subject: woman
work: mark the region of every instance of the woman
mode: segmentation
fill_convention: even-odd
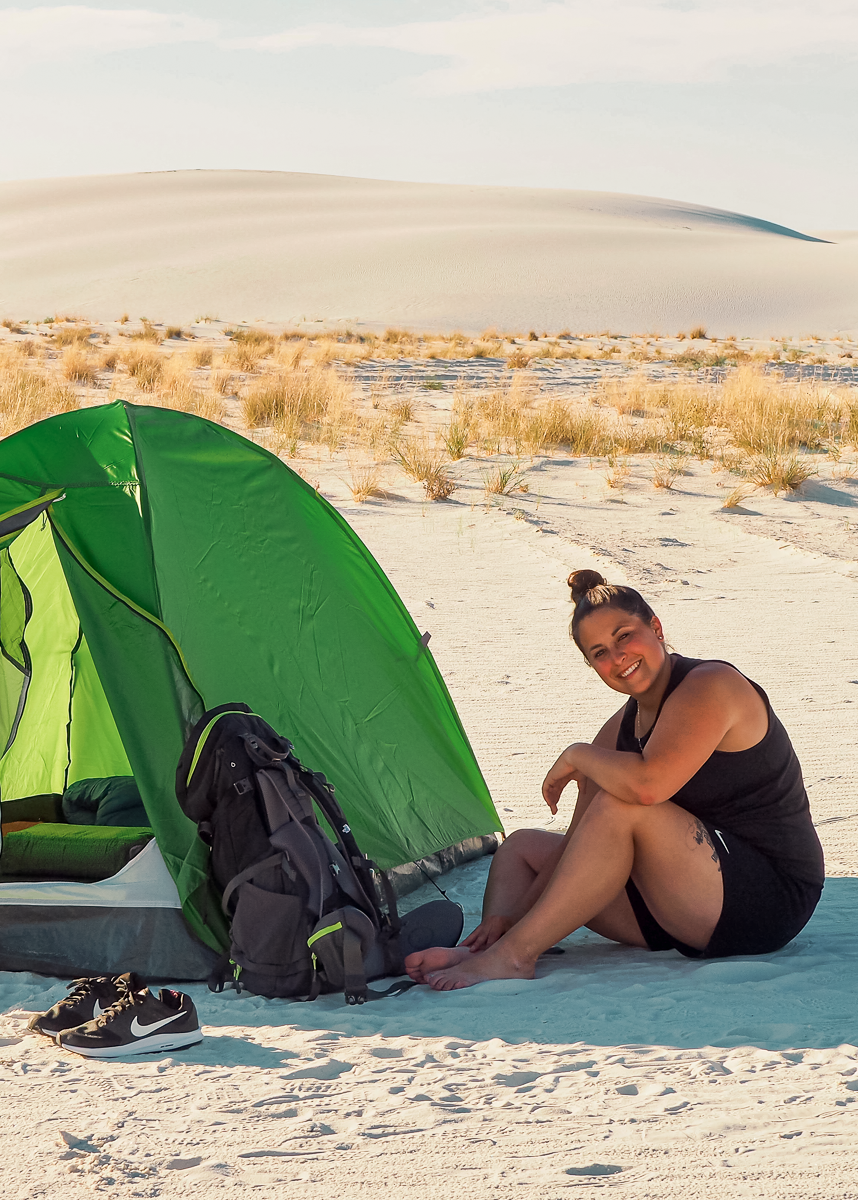
[[[486,979],[533,977],[538,956],[582,925],[614,941],[652,950],[676,949],[690,958],[770,953],[787,944],[807,923],[819,900],[824,880],[823,854],[813,826],[798,759],[763,690],[726,662],[689,659],[667,652],[661,622],[637,591],[609,584],[595,571],[577,571],[568,578],[575,607],[570,633],[591,667],[611,689],[629,697],[591,743],[575,743],[562,752],[543,782],[543,797],[554,814],[566,785],[578,783],[578,802],[566,836],[539,830],[517,830],[499,847],[489,874],[480,926],[456,949],[434,949],[410,956],[405,963],[411,977],[441,990],[465,987]]]

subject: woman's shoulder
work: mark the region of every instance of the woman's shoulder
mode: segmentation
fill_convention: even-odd
[[[710,695],[714,692],[723,694],[746,695],[750,692],[762,693],[762,689],[731,664],[723,660],[688,659],[676,654],[674,658],[674,676],[678,673],[680,677],[674,689],[677,693],[681,688],[683,697],[689,698],[693,693]]]

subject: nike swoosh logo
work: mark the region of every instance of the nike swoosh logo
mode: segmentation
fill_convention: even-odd
[[[180,1012],[156,1022],[145,1025],[141,1025],[135,1015],[130,1027],[130,1031],[133,1036],[139,1038],[149,1034],[177,1019],[185,1014]]]
[[[106,1010],[101,1007],[97,999],[94,1002],[92,1020],[96,1019]]]

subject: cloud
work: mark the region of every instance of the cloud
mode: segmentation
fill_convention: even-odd
[[[27,9],[6,9],[0,12],[0,62],[5,67],[22,67],[32,62],[68,59],[85,55],[96,55],[191,41],[211,41],[218,36],[218,26],[213,22],[182,14],[172,15],[141,9],[101,9],[70,5]]]
[[[816,0],[812,10],[804,0],[581,0],[461,0],[471,11],[454,18],[378,26],[335,24],[306,24],[259,36],[234,37],[235,25],[179,13],[168,14],[144,9],[98,9],[76,4],[0,11],[0,68],[20,71],[33,62],[70,59],[187,42],[201,42],[225,52],[296,53],[311,47],[378,48],[441,61],[428,69],[418,66],[411,87],[427,94],[450,94],[593,83],[609,84],[718,82],[727,79],[736,68],[770,67],[808,56],[832,56],[849,61],[858,57],[858,11],[853,0]]]
[[[805,0],[748,0],[678,5],[671,0],[561,0],[545,3],[508,3],[503,9],[449,19],[369,28],[334,24],[305,25],[269,35],[225,41],[223,45],[266,52],[292,52],[312,46],[382,48],[450,60],[445,64],[420,76],[421,90],[450,93],[589,83],[682,83],[724,80],[736,67],[784,63],[809,55],[858,56],[858,12],[852,0],[818,0],[811,11]]]

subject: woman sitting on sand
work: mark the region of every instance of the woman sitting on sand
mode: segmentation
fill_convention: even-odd
[[[661,622],[637,591],[608,584],[597,572],[575,571],[568,580],[575,606],[570,633],[589,664],[610,688],[630,698],[590,743],[576,743],[566,748],[547,774],[541,791],[553,814],[568,783],[578,784],[578,802],[566,835],[539,830],[516,830],[498,849],[489,874],[480,926],[456,949],[434,949],[412,955],[405,962],[410,977],[442,990],[465,987],[487,979],[532,978],[538,956],[582,925],[611,940],[651,950],[676,949],[690,958],[770,953],[783,947],[806,925],[818,902],[824,881],[823,857],[794,750],[764,691],[726,662],[690,659],[667,652]]]

